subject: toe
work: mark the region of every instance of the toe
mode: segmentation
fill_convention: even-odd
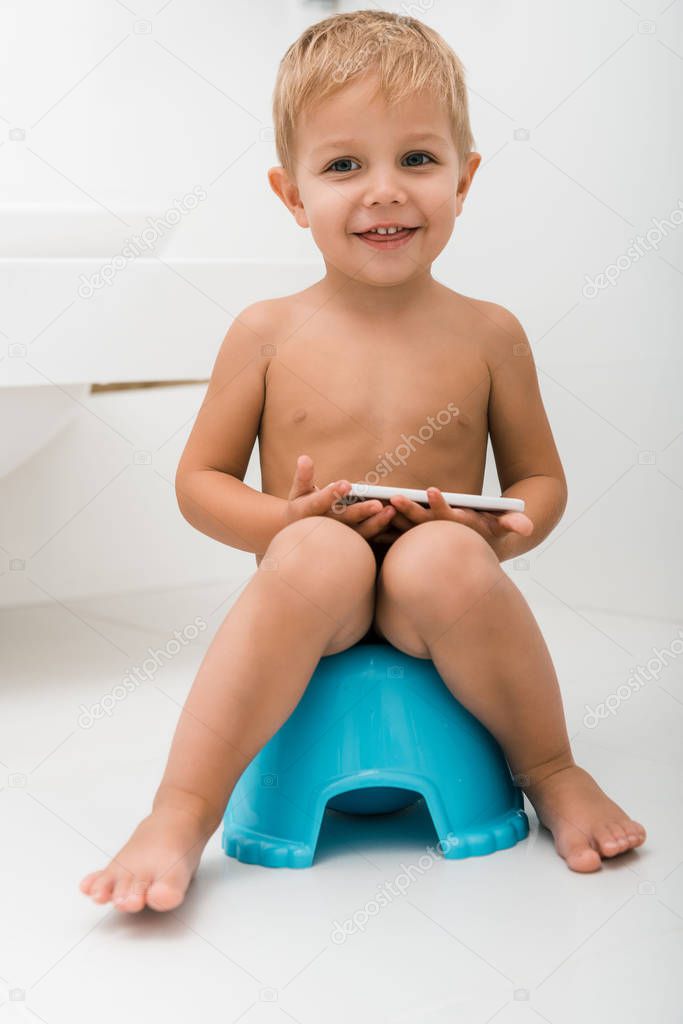
[[[641,825],[628,819],[621,821],[614,821],[596,830],[596,838],[603,856],[613,857],[645,842],[645,831]]]
[[[146,894],[150,883],[150,879],[135,878],[122,892],[122,900],[118,903],[115,893],[114,903],[123,911],[134,913],[139,912],[145,906],[146,900]]]
[[[625,831],[631,847],[636,847],[641,845],[645,842],[646,836],[646,831],[642,825],[636,821],[630,820],[625,824]]]
[[[596,827],[595,832],[595,838],[600,852],[603,857],[612,857],[618,854],[624,847],[619,841],[619,833],[612,824],[607,824]],[[622,838],[626,838],[623,835],[622,829]]]
[[[118,879],[114,886],[112,894],[112,903],[119,909],[127,909],[125,906],[130,890],[130,879],[127,875]]]
[[[617,844],[617,851],[620,853],[625,851],[630,846],[623,826],[620,822],[611,822],[611,828]]]
[[[630,848],[631,843],[626,833],[626,828],[623,826],[629,822],[627,821],[612,821],[612,829],[618,844],[618,851],[622,853]]]
[[[566,861],[570,869],[579,872],[592,872],[600,869],[602,863],[600,855],[591,845],[587,836],[577,828],[562,834],[556,842],[557,851]]]
[[[89,894],[94,901],[100,904],[106,903],[110,900],[113,888],[116,881],[116,876],[108,874],[105,870],[100,878],[95,881],[92,886]]]
[[[602,861],[599,853],[584,841],[576,843],[568,848],[565,858],[568,866],[572,870],[579,872],[592,872],[600,869]]]
[[[182,886],[174,885],[170,882],[162,880],[153,883],[150,887],[147,893],[147,904],[153,909],[159,911],[165,911],[173,909],[181,904],[185,894]]]
[[[85,876],[79,884],[80,891],[87,895],[90,891],[94,881],[103,874],[102,870],[95,871]]]

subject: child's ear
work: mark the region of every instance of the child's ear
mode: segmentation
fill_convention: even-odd
[[[298,187],[295,182],[291,180],[285,169],[281,166],[274,166],[268,172],[268,179],[271,187],[275,193],[282,201],[293,215],[300,227],[308,228],[309,224],[301,199]]]
[[[481,154],[474,152],[470,152],[467,157],[464,169],[460,177],[456,199],[456,217],[461,214],[466,196],[472,183],[473,178],[481,162]]]

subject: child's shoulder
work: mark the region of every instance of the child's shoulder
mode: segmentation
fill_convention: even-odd
[[[217,363],[233,367],[236,361],[253,359],[255,355],[260,357],[259,362],[263,364],[264,370],[270,360],[271,346],[275,345],[288,317],[286,303],[282,298],[258,300],[244,307],[233,317],[217,353]]]
[[[490,333],[497,335],[510,332],[517,333],[523,329],[518,319],[512,311],[502,305],[488,300],[475,299],[476,307],[485,320]]]
[[[258,300],[241,310],[235,320],[244,326],[258,332],[282,329],[291,318],[300,304],[303,293],[295,293],[295,294],[266,299]]]
[[[276,322],[280,299],[265,299],[258,300],[243,308],[235,318],[233,322],[254,330],[267,327],[272,323]]]
[[[459,312],[461,319],[483,336],[496,338],[506,334],[513,334],[517,335],[524,332],[522,326],[515,314],[505,307],[497,303],[456,292],[451,289],[444,289],[448,299]]]
[[[488,363],[496,365],[501,359],[510,354],[511,349],[517,345],[525,345],[529,349],[528,341],[524,328],[515,314],[504,306],[494,302],[452,292],[459,311],[459,320],[465,330],[479,346]]]

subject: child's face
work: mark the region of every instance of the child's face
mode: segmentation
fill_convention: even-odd
[[[356,79],[330,98],[303,113],[296,130],[296,182],[289,179],[282,168],[272,168],[269,173],[270,184],[292,212],[301,227],[310,227],[315,241],[328,264],[357,281],[378,285],[396,285],[423,273],[447,244],[481,157],[473,152],[460,167],[445,108],[429,95],[410,97],[399,106],[389,107],[380,94],[373,96],[377,83],[374,75]],[[380,222],[417,228],[405,244],[380,250],[357,236]]]

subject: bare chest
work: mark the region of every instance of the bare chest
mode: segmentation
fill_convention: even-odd
[[[321,487],[335,477],[388,483],[397,486],[421,486],[424,478],[448,490],[475,486],[485,459],[489,386],[489,371],[476,346],[436,331],[431,337],[391,339],[314,337],[309,334],[294,335],[278,346],[268,369],[260,441],[264,488],[282,494],[298,454],[310,454],[316,465],[316,477]],[[384,468],[377,472],[380,459]]]

